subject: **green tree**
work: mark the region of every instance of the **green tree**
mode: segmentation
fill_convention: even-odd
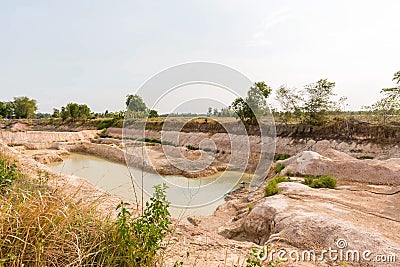
[[[305,97],[304,105],[302,108],[304,112],[305,116],[305,122],[314,125],[322,125],[326,120],[326,114],[334,109],[334,102],[332,98],[335,94],[333,93],[333,89],[335,86],[335,82],[330,82],[326,79],[320,79],[318,82],[306,85],[302,93]]]
[[[78,106],[78,117],[82,119],[87,119],[90,115],[91,110],[90,109],[86,104],[82,104]]]
[[[152,110],[149,111],[149,113],[148,117],[151,118],[155,118],[159,117],[158,112],[157,111],[152,109]]]
[[[396,83],[395,87],[387,88],[383,88],[380,93],[383,94],[383,97],[371,106],[363,107],[377,115],[379,120],[385,125],[389,117],[396,114],[399,114],[400,110],[400,70],[394,74],[393,79]]]
[[[266,83],[262,81],[263,82],[257,82],[248,90],[246,99],[238,98],[233,101],[230,107],[244,123],[248,123],[253,125],[257,123],[257,116],[264,114],[268,111],[268,107],[266,99],[268,98],[272,91],[272,90]]]
[[[36,100],[32,99],[30,99],[27,97],[14,97],[14,102],[13,100],[14,106],[14,113],[17,118],[33,118],[37,109],[37,104]]]
[[[141,97],[135,94],[136,95],[130,95],[132,94],[128,95],[127,96],[126,101],[126,105],[128,108],[128,110],[136,112],[146,112],[147,110],[147,109],[146,105]]]
[[[76,120],[79,116],[79,104],[75,103],[68,103],[66,107],[67,111],[68,110],[70,117],[71,118],[74,120]]]
[[[61,107],[61,110],[60,115],[63,121],[68,120],[66,119],[70,118],[70,114],[68,109],[65,107]]]
[[[61,116],[60,112],[57,108],[53,108],[53,112],[52,117],[55,118],[60,118]]]
[[[301,107],[300,107],[302,99],[301,98],[297,93],[295,89],[288,88],[287,86],[283,85],[276,91],[276,99],[279,103],[281,107],[283,112],[280,114],[282,114],[281,118],[282,118],[285,124],[286,124],[291,120],[293,116],[296,117],[300,117],[301,115]]]

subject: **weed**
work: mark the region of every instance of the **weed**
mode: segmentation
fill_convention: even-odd
[[[12,182],[22,177],[22,175],[18,169],[16,162],[12,162],[8,159],[4,158],[0,158],[0,188],[1,192],[5,187],[11,186]]]
[[[333,176],[327,175],[323,175],[316,177],[310,176],[306,176],[304,179],[304,184],[305,184],[313,188],[327,188],[334,189],[336,186],[337,180]]]
[[[265,196],[271,196],[280,193],[280,189],[278,188],[277,184],[283,182],[288,182],[287,177],[283,176],[279,176],[271,179],[267,184],[264,190],[265,192]]]
[[[288,154],[276,154],[274,157],[274,161],[284,160],[289,158],[292,157]]]
[[[275,168],[274,171],[276,174],[280,173],[285,167],[286,166],[282,164],[278,164]]]

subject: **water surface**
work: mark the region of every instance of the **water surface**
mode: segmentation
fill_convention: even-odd
[[[126,165],[107,160],[96,156],[78,153],[73,153],[61,162],[49,164],[49,167],[54,171],[77,176],[85,178],[93,184],[104,190],[133,202],[140,202],[141,198],[141,193],[138,185],[134,184],[131,178],[130,173]],[[207,193],[214,194],[218,194],[227,188],[226,180],[230,178],[235,179],[240,178],[241,173],[235,172],[224,172],[225,179],[220,179],[220,174],[198,179],[185,177],[177,175],[172,175],[164,176],[165,182],[171,183],[184,188],[188,186],[192,187],[207,186],[207,190],[204,194],[195,196],[195,200],[202,203],[206,203],[207,197]],[[222,198],[208,205],[194,208],[183,208],[171,207],[170,210],[172,216],[177,218],[182,216],[182,218],[193,215],[211,215],[220,204],[225,203]],[[139,169],[131,168],[132,174],[139,178],[143,177],[146,182],[150,186],[159,182],[159,176],[156,174],[143,172]],[[182,192],[178,189],[169,190],[166,197],[171,201],[175,201],[182,198]],[[147,201],[150,197],[144,193],[144,200]],[[250,178],[246,177],[247,181]]]

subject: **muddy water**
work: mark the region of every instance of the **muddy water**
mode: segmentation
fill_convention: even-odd
[[[95,156],[77,153],[73,153],[61,162],[49,164],[50,168],[57,172],[74,175],[85,178],[93,184],[102,189],[116,195],[134,202],[140,202],[141,198],[141,191],[138,185],[135,185],[135,190],[130,177],[130,173],[126,165],[114,162]],[[219,179],[220,173],[213,176],[197,179],[171,175],[163,177],[165,180],[178,186],[188,186],[192,187],[209,185],[210,190],[216,192],[225,188],[227,184],[222,184]],[[176,218],[184,218],[193,215],[211,215],[220,204],[225,203],[222,198],[208,205],[194,208],[183,208],[171,207],[170,210],[172,216]],[[148,181],[156,181],[156,174],[143,172],[144,179]],[[169,190],[166,197],[171,200],[179,196],[179,192]],[[234,179],[240,177],[240,173],[234,172],[225,172],[224,176],[231,177]],[[138,169],[131,169],[132,174],[136,177],[142,175],[142,171]],[[144,200],[147,201],[150,197],[144,193]],[[250,180],[248,175],[247,177],[240,180]],[[207,195],[197,197],[203,197],[207,198]],[[205,204],[208,199],[204,199]]]

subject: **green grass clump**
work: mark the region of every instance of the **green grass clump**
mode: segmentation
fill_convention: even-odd
[[[265,194],[266,197],[271,196],[280,193],[280,189],[278,188],[277,184],[283,182],[287,182],[287,177],[285,176],[277,176],[279,177],[272,178],[267,184],[264,190]]]
[[[334,189],[336,186],[337,180],[333,176],[327,175],[322,175],[317,177],[307,176],[304,179],[304,184],[305,184],[313,188],[327,188]]]
[[[274,159],[274,161],[284,160],[289,158],[292,157],[288,154],[275,154]]]
[[[275,168],[274,171],[276,174],[280,173],[285,167],[286,166],[282,164],[278,164]]]

